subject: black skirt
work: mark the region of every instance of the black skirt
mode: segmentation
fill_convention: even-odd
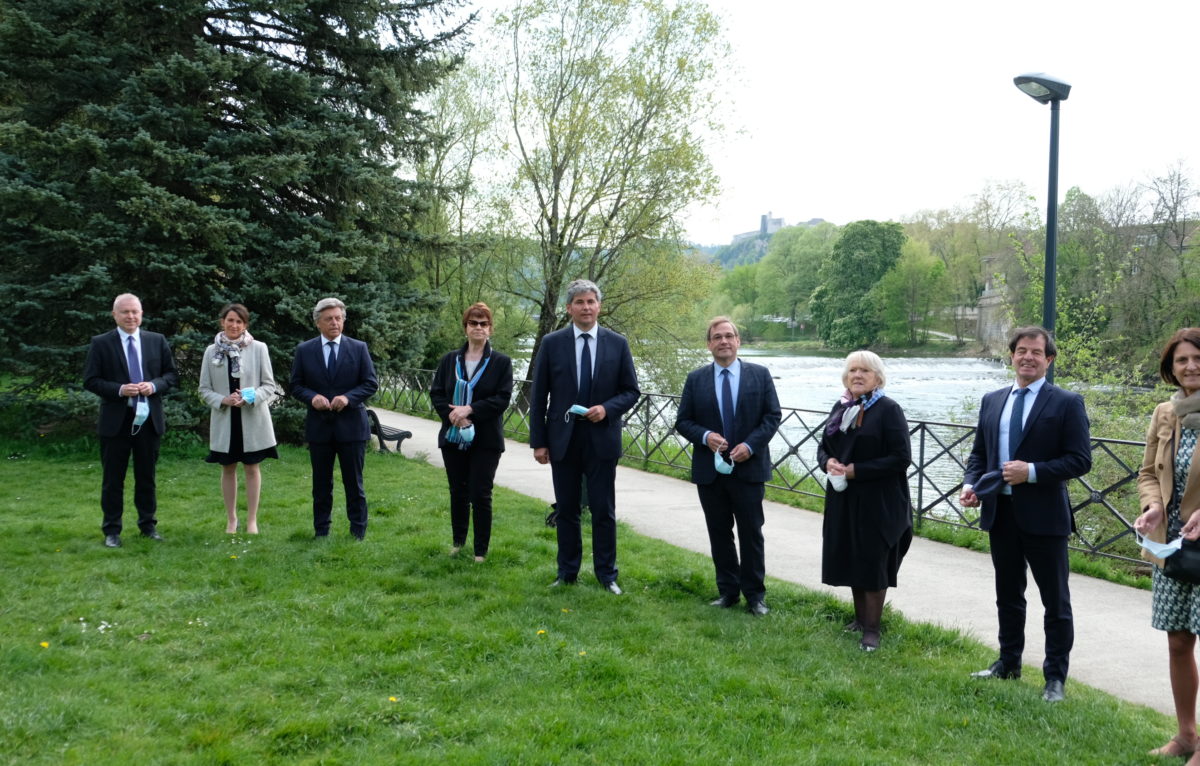
[[[244,442],[241,418],[242,413],[240,408],[231,407],[228,414],[231,420],[229,452],[221,452],[210,450],[204,462],[223,465],[233,465],[239,463],[250,465],[257,464],[268,458],[275,459],[279,457],[276,447],[273,446],[265,449],[249,452],[244,452]],[[236,383],[226,365],[230,391],[236,390]]]

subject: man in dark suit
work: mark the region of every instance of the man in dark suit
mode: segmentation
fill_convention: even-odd
[[[351,535],[360,541],[366,536],[368,509],[363,480],[365,445],[369,437],[369,427],[365,404],[378,388],[373,362],[366,344],[342,334],[346,318],[345,303],[335,298],[324,298],[316,304],[312,316],[321,335],[297,345],[290,381],[291,394],[307,405],[305,432],[312,467],[314,532],[317,538],[327,538],[330,529],[333,499],[333,466],[335,457],[340,466]]]
[[[635,405],[640,396],[630,348],[624,336],[596,325],[602,303],[599,287],[587,280],[576,280],[567,287],[567,312],[572,321],[568,327],[545,335],[534,365],[530,409],[530,445],[539,464],[551,464],[557,511],[557,577],[551,587],[574,584],[582,561],[581,518],[581,483],[585,476],[591,517],[594,573],[607,591],[619,595],[622,591],[617,583],[615,491],[616,464],[622,452],[622,416]],[[571,414],[572,404],[584,408],[585,414]]]
[[[969,507],[982,506],[980,526],[989,533],[995,577],[999,627],[1000,657],[988,669],[972,674],[978,678],[1019,678],[1024,645],[1026,564],[1032,573],[1045,608],[1044,700],[1054,702],[1062,701],[1074,634],[1068,582],[1068,538],[1075,528],[1067,490],[1067,481],[1087,474],[1091,467],[1089,422],[1082,397],[1045,381],[1046,372],[1056,355],[1056,345],[1046,330],[1040,327],[1022,327],[1013,332],[1009,345],[1016,377],[1016,384],[983,396],[973,449],[969,457],[960,502]],[[982,491],[989,484],[994,490]]]
[[[730,318],[719,316],[709,321],[706,340],[714,362],[689,373],[685,383],[674,428],[692,443],[692,480],[696,485],[708,530],[719,595],[710,605],[723,608],[735,606],[744,594],[751,614],[761,616],[770,612],[765,602],[765,568],[763,530],[765,483],[773,473],[769,445],[781,421],[781,411],[772,378],[765,367],[737,359],[741,336]],[[735,522],[741,553],[740,565],[733,531]]]
[[[162,334],[140,330],[143,314],[140,299],[132,294],[122,294],[115,299],[112,312],[117,328],[92,338],[85,365],[84,387],[101,398],[98,427],[103,476],[101,498],[103,517],[102,529],[107,548],[121,547],[124,483],[132,455],[135,485],[134,501],[138,514],[138,526],[143,536],[159,541],[163,539],[157,531],[156,506],[156,465],[162,433],[165,429],[162,396],[179,383],[171,348]]]

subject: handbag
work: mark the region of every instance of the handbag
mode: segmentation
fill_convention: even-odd
[[[1179,550],[1166,558],[1163,565],[1162,570],[1165,575],[1180,582],[1195,585],[1200,585],[1200,541],[1193,541],[1185,539]]]

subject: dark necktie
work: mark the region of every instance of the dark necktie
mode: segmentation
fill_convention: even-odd
[[[721,373],[722,381],[721,407],[722,413],[723,436],[732,446],[735,432],[735,416],[731,382],[732,375],[728,369],[723,369]]]
[[[327,361],[327,369],[330,375],[332,375],[336,372],[337,362],[337,344],[333,341],[328,341],[329,354]]]
[[[127,354],[127,361],[129,369],[130,383],[139,383],[143,380],[139,355],[132,335],[128,337]],[[131,399],[131,406],[142,397],[138,396]]]
[[[577,404],[590,407],[592,370],[592,360],[589,341],[591,334],[585,333],[581,335],[583,342],[583,348],[581,353]]]
[[[1009,459],[1012,459],[1023,432],[1024,407],[1025,407],[1024,399],[1028,391],[1027,387],[1017,389],[1011,412],[1009,426]]]

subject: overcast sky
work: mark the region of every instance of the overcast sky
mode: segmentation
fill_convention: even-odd
[[[1093,195],[1160,175],[1180,160],[1193,179],[1200,166],[1195,160],[1200,132],[1195,44],[1200,32],[1200,3],[1193,0],[1142,0],[1117,3],[1064,0],[1009,0],[1005,2],[746,0],[708,0],[723,18],[735,59],[735,123],[743,129],[712,155],[725,189],[716,205],[692,210],[685,229],[693,242],[724,245],[736,233],[758,229],[759,217],[768,211],[792,224],[818,217],[840,224],[859,219],[897,220],[922,209],[950,208],[964,204],[989,181],[1020,180],[1035,196],[1044,215],[1048,167],[1050,111],[1016,89],[1011,78],[1026,72],[1047,72],[1074,86],[1061,111],[1059,198],[1073,185]]]

